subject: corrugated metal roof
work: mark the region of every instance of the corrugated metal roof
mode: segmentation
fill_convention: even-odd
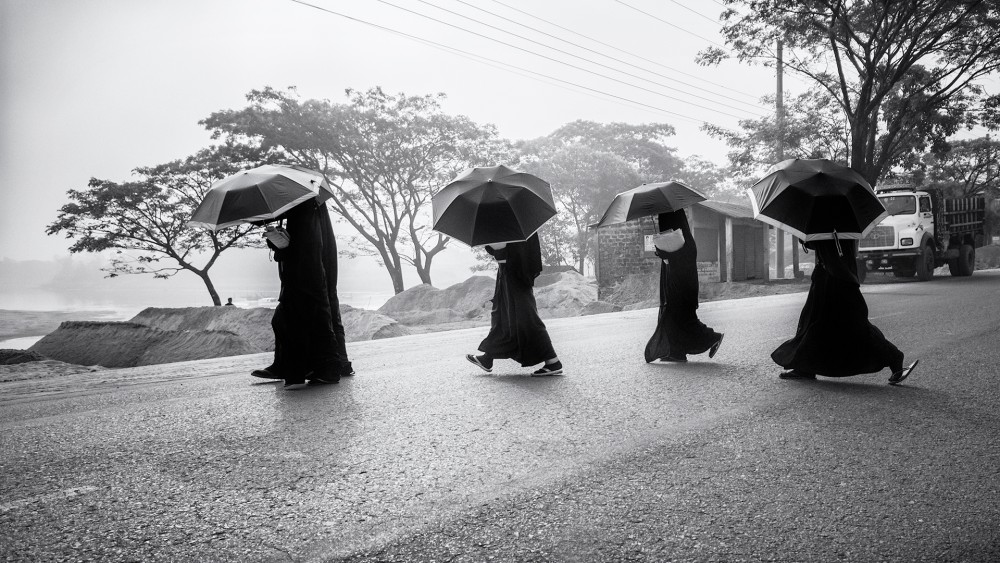
[[[696,203],[699,205],[724,215],[735,218],[744,218],[753,219],[753,212],[751,207],[742,205],[712,200],[707,200]]]

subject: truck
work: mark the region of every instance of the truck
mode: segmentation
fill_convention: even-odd
[[[897,277],[916,277],[922,281],[931,280],[935,268],[948,264],[951,276],[971,276],[975,269],[975,251],[986,243],[985,222],[986,202],[983,196],[947,198],[938,190],[926,188],[919,190],[912,186],[885,186],[875,192],[889,214],[866,236],[859,241],[858,264],[859,279],[863,282],[868,271],[890,271]]]

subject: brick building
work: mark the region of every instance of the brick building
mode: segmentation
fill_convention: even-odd
[[[687,212],[698,249],[699,275],[705,281],[744,281],[750,279],[768,279],[768,225],[755,220],[749,207],[709,200],[693,205]],[[656,217],[652,216],[597,229],[597,249],[596,274],[600,296],[630,275],[658,275],[660,263],[646,237],[657,234]]]

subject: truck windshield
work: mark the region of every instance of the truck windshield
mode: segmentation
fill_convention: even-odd
[[[912,196],[907,195],[905,196],[884,196],[879,198],[890,215],[903,215],[914,214],[916,211],[916,198]]]

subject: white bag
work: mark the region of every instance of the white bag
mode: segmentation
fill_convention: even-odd
[[[290,244],[290,237],[287,231],[281,226],[266,225],[264,236],[278,249],[284,249]]]
[[[653,238],[654,245],[661,250],[668,252],[674,252],[678,250],[684,245],[685,239],[682,231],[678,229],[673,229],[661,233]]]

